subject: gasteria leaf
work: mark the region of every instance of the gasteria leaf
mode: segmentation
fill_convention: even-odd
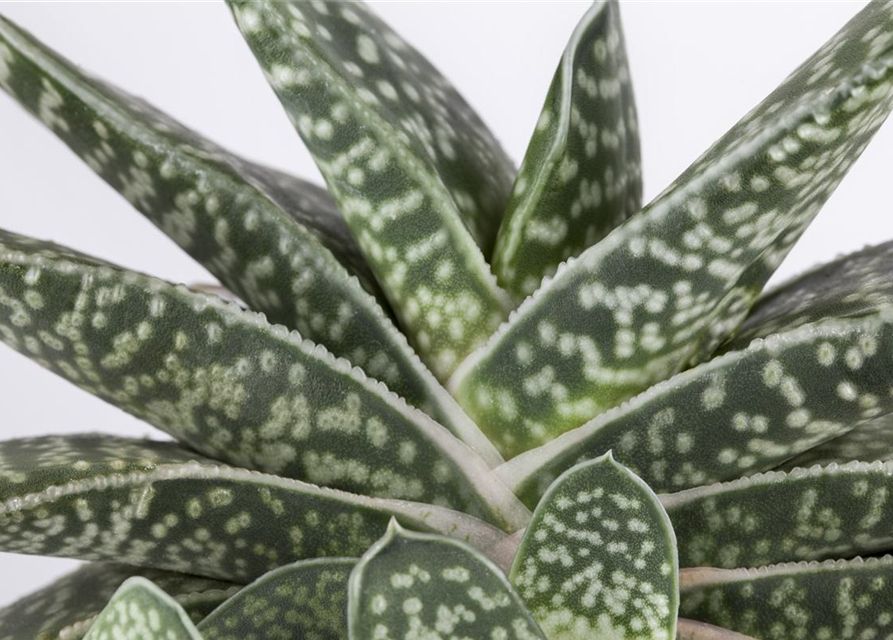
[[[734,481],[662,496],[662,501],[671,519],[678,538],[680,563],[685,567],[709,566],[722,568],[753,567],[789,560],[817,560],[883,552],[893,548],[893,463],[850,462],[844,465],[835,464],[786,472],[769,472]]]
[[[535,291],[545,276],[552,276],[560,263],[594,244],[641,207],[642,190],[638,125],[620,19],[619,3],[609,0],[596,0],[574,32],[559,65],[515,184],[494,250],[493,268],[501,284],[520,301]]]
[[[266,638],[278,640],[344,640],[347,636],[347,591],[348,581],[356,560],[335,558],[303,561],[277,569],[261,577],[217,609],[199,624],[198,628],[205,640],[242,640],[248,638]]]
[[[78,255],[53,245],[0,231],[0,339],[82,388],[164,430],[202,453],[229,463],[366,495],[421,501],[459,509],[513,531],[527,524],[526,510],[474,452],[433,421],[342,360],[337,360],[324,349],[231,304]]]
[[[235,19],[295,126],[309,148],[411,342],[439,378],[445,379],[465,356],[483,343],[504,318],[509,305],[486,264],[511,187],[514,171],[508,159],[472,109],[428,61],[360,3],[228,1]]]
[[[0,18],[0,42],[9,50],[8,73],[0,85],[42,121],[107,182],[253,308],[346,359],[430,415],[482,453],[494,465],[498,460],[498,453],[427,370],[369,292],[379,291],[336,205],[324,191],[308,183],[238,158],[138,99],[85,74],[12,23]]]
[[[7,441],[0,448],[0,551],[123,562],[127,564],[215,578],[244,584],[279,566],[306,558],[359,556],[381,536],[393,516],[412,528],[457,536],[487,553],[497,553],[505,538],[498,530],[474,518],[435,506],[362,497],[273,476],[223,466],[166,443],[123,439],[104,435]]]
[[[67,575],[48,586],[0,610],[0,640],[80,640],[116,591],[128,578],[139,576],[150,580],[170,595],[186,612],[193,622],[197,622],[238,591],[240,587],[224,582],[197,577],[107,563],[91,563]]]
[[[893,90],[893,5],[871,3],[647,207],[559,272],[527,301],[489,342],[466,360],[449,381],[455,396],[507,457],[538,446],[707,356],[736,328],[766,280],[838,184],[889,112]]]
[[[676,491],[770,469],[799,453],[893,411],[893,397],[888,393],[893,383],[893,316],[888,309],[865,317],[820,322],[754,342],[744,350],[728,353],[660,384],[615,409],[541,447],[517,457],[497,469],[497,474],[526,503],[532,507],[559,474],[583,459],[592,459],[612,449],[618,460],[643,478],[656,491]]]
[[[497,638],[507,640],[546,640],[522,602],[498,567],[466,545],[452,538],[414,533],[404,530],[393,521],[384,537],[369,549],[354,569],[349,584],[349,631],[351,640],[421,637],[428,638]]]
[[[893,630],[893,557],[785,564],[757,569],[728,570],[704,568],[684,570],[681,576],[681,610],[684,615],[728,627],[764,640],[800,640],[826,638],[887,638]]]
[[[555,482],[538,507],[522,540],[511,570],[511,580],[550,640],[581,640],[585,638],[646,638],[650,640],[675,640],[678,602],[678,568],[674,533],[668,518],[656,496],[639,478],[607,456],[574,467]]]
[[[780,470],[790,471],[796,468],[806,468],[816,465],[827,465],[831,463],[843,464],[856,460],[863,462],[888,461],[893,460],[893,414],[888,413],[861,425],[845,434],[806,451],[777,467]]]

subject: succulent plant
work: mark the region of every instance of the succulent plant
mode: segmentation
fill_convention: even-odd
[[[221,281],[220,295],[162,281],[65,247],[0,229],[0,340],[65,379],[173,437],[163,441],[94,434],[34,437],[0,443],[0,551],[90,560],[70,576],[0,611],[0,640],[475,639],[781,640],[893,637],[893,508],[893,242],[836,259],[763,294],[762,288],[871,139],[893,106],[893,1],[874,0],[648,205],[643,206],[637,119],[617,2],[595,1],[569,39],[519,171],[468,104],[428,61],[361,3],[227,0],[236,23],[324,177],[328,190],[235,156],[142,101],[84,72],[6,19],[0,18],[0,85],[143,214]]]

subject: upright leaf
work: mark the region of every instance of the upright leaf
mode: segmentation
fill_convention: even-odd
[[[0,85],[42,121],[107,182],[253,308],[346,359],[437,420],[482,453],[492,465],[499,461],[497,452],[428,371],[368,291],[379,291],[334,202],[323,190],[291,176],[250,163],[226,151],[142,101],[85,74],[17,26],[0,18],[0,45],[5,53],[7,72]]]
[[[511,570],[511,580],[550,640],[581,640],[587,638],[639,638],[651,640],[675,640],[678,602],[678,567],[673,529],[657,497],[639,478],[620,465],[609,455],[573,468],[555,482],[538,507],[522,540]]]
[[[133,565],[222,579],[244,584],[279,566],[307,558],[359,556],[381,536],[393,516],[412,528],[455,536],[498,558],[506,536],[480,520],[435,506],[363,497],[265,474],[222,466],[171,444],[101,436],[76,436],[8,441],[0,445],[0,551],[96,560],[113,560]]]
[[[366,495],[428,502],[478,515],[512,531],[526,524],[527,512],[474,452],[433,421],[342,360],[337,360],[324,349],[231,304],[106,264],[52,245],[0,231],[0,339],[71,382],[165,431],[204,454],[237,465]]]
[[[360,3],[229,1],[235,19],[292,121],[314,157],[359,244],[412,343],[437,376],[444,380],[470,351],[482,344],[504,318],[509,304],[486,264],[510,190],[514,168],[473,110],[427,60]]]
[[[536,290],[545,276],[552,276],[560,263],[590,247],[641,207],[642,190],[638,125],[621,25],[619,3],[609,0],[597,0],[589,9],[574,32],[560,62],[513,189],[505,219],[501,225],[492,263],[500,283],[520,301]]]
[[[508,458],[547,441],[694,363],[706,359],[738,325],[766,280],[846,173],[889,112],[893,90],[893,6],[877,0],[860,13],[762,103],[734,127],[653,202],[545,284],[486,345],[467,359],[449,382],[454,395]]]
[[[351,640],[402,638],[468,638],[516,640],[545,640],[536,623],[499,568],[468,546],[452,538],[412,533],[393,522],[384,537],[363,556],[351,575],[349,589],[349,631]]]

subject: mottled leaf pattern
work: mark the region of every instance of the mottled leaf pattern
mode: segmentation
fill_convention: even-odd
[[[893,467],[890,463],[851,462],[846,464],[795,470],[788,473],[770,472],[734,481],[662,496],[662,501],[670,517],[678,539],[680,564],[684,567],[710,566],[723,568],[754,567],[783,561],[816,560],[882,552],[893,549]]]
[[[289,562],[316,557],[358,557],[382,535],[393,516],[412,528],[455,536],[489,553],[505,540],[498,530],[468,516],[435,506],[362,497],[273,476],[223,466],[167,443],[123,439],[105,435],[15,440],[0,444],[0,551],[112,561],[244,583]]]
[[[81,640],[98,614],[103,610],[116,590],[130,577],[139,576],[149,579],[171,596],[182,606],[193,622],[197,622],[238,591],[238,586],[210,579],[107,563],[91,563],[57,580],[49,586],[22,599],[0,611],[0,640]]]
[[[300,562],[277,569],[263,576],[217,609],[197,626],[205,640],[241,640],[257,638],[273,640],[344,640],[347,636],[347,591],[348,581],[356,560],[333,558]]]
[[[111,403],[164,430],[202,453],[229,463],[367,495],[421,501],[464,510],[512,531],[526,524],[527,512],[474,452],[433,421],[342,360],[259,316],[209,296],[76,256],[58,247],[0,231],[0,339],[54,372]]]
[[[865,423],[843,435],[807,450],[776,468],[783,470],[792,470],[799,467],[803,468],[834,463],[844,464],[851,461],[872,462],[893,460],[893,414],[889,413]]]
[[[295,178],[249,163],[223,150],[140,100],[87,76],[26,33],[0,17],[0,42],[9,50],[8,75],[0,85],[42,121],[129,201],[253,308],[346,359],[437,420],[485,455],[491,464],[498,462],[498,454],[418,358],[372,296],[358,285],[355,275],[372,291],[378,290],[335,204],[323,190]]]
[[[562,270],[519,308],[509,323],[463,363],[450,381],[451,390],[507,458],[539,445],[707,356],[738,326],[759,290],[857,158],[889,112],[893,90],[893,3],[870,4],[646,208]]]
[[[612,0],[596,0],[574,32],[560,62],[513,189],[491,262],[501,285],[520,301],[535,291],[545,276],[553,275],[558,265],[594,244],[641,207],[642,188],[638,125],[621,25],[619,3]]]
[[[726,570],[709,568],[684,570],[681,577],[681,611],[683,615],[731,628],[764,640],[796,640],[889,638],[893,632],[893,558],[886,556],[881,558],[785,564],[757,569]]]
[[[414,533],[404,530],[393,521],[384,537],[369,549],[355,568],[350,580],[349,627],[351,640],[422,638],[429,640],[449,640],[457,638],[516,640],[546,640],[500,569],[468,546],[452,538]]]
[[[512,567],[510,579],[550,640],[582,640],[588,638],[637,638],[652,640],[675,640],[678,600],[678,569],[673,529],[657,497],[639,478],[608,456],[577,466],[559,478],[543,498],[523,538]]]
[[[511,164],[474,112],[429,62],[360,3],[229,1],[236,20],[290,118],[313,155],[329,187],[411,342],[439,378],[446,378],[468,353],[485,341],[506,315],[508,302],[484,260],[491,250],[514,175]]]

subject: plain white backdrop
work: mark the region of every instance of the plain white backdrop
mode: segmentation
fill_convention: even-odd
[[[0,11],[79,64],[141,96],[236,152],[320,182],[321,178],[264,79],[222,2],[0,2]],[[643,2],[627,0],[622,10],[642,133],[646,200],[654,196],[864,5],[859,2]],[[375,2],[375,9],[440,68],[477,109],[516,161],[521,160],[557,61],[587,2],[474,2]],[[5,95],[0,95],[0,227],[58,242],[176,282],[210,282],[212,278],[88,169],[60,142]],[[843,252],[893,238],[893,207],[889,196],[893,163],[893,122],[883,129],[777,274],[776,281]],[[91,397],[0,345],[0,434],[3,438],[91,430],[138,436],[154,433],[150,427]],[[76,566],[72,561],[0,554],[0,607]]]

